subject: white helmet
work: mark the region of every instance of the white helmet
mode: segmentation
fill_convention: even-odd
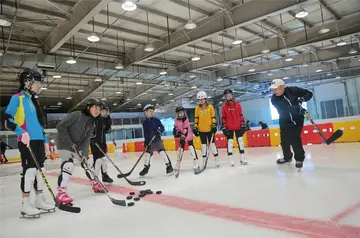
[[[55,143],[55,142],[52,138],[50,141],[51,143]]]
[[[207,97],[207,95],[205,91],[199,91],[197,94],[197,100],[204,99],[208,98]]]

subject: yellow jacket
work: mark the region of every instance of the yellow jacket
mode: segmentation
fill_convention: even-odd
[[[195,113],[194,128],[197,128],[199,132],[210,132],[212,127],[215,127],[216,125],[216,120],[214,107],[210,104],[206,104],[208,105],[204,108],[198,105],[195,109]]]

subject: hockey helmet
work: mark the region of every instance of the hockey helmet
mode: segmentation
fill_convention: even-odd
[[[230,89],[225,89],[223,93],[223,95],[230,94],[231,94],[234,92]]]
[[[205,91],[199,91],[197,94],[197,100],[204,99],[208,98],[207,97],[207,95]]]
[[[51,139],[50,142],[54,144],[55,143],[54,139]]]
[[[19,74],[18,77],[19,80],[21,85],[21,88],[24,89],[28,90],[31,93],[36,93],[31,91],[32,86],[34,82],[38,82],[42,85],[44,81],[44,78],[41,73],[35,70],[27,68],[25,68],[22,73]]]
[[[100,100],[99,100],[95,98],[92,98],[88,100],[87,103],[87,107],[91,108],[91,107],[95,105],[100,107],[101,109],[103,104]]]
[[[155,109],[154,105],[150,104],[146,104],[143,109],[144,112],[148,110],[148,109],[152,109],[155,110]]]

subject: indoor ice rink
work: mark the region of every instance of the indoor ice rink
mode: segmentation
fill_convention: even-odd
[[[0,238],[144,237],[157,238],[179,237],[210,238],[233,237],[257,238],[308,237],[331,238],[360,238],[360,0],[5,0],[0,3]],[[36,172],[24,145],[30,141],[39,144],[31,146],[36,158],[42,157],[42,149],[47,147],[44,174],[56,199],[45,185],[43,192],[46,203],[55,204],[55,200],[73,198],[72,207],[61,205],[51,213],[42,211],[37,218],[22,217],[22,212],[38,212],[39,198],[29,182]],[[99,180],[89,179],[78,161],[60,154],[61,147],[88,149],[89,172],[98,171]],[[182,141],[192,141],[198,157],[197,175],[193,169],[194,152],[186,142],[178,176],[176,166]],[[150,167],[145,166],[147,154],[141,157],[154,134],[154,145],[162,144],[168,156],[158,148],[150,162]],[[107,174],[113,181],[103,177],[104,169],[93,163],[100,153],[93,145],[99,142],[108,156],[100,160],[107,163]],[[213,149],[213,145],[201,144],[207,134],[214,134],[214,143],[218,151],[218,158],[211,151],[205,169],[203,155]],[[22,197],[22,189],[32,188],[30,198]],[[289,163],[289,154],[281,149],[289,147],[294,155]],[[125,178],[118,178],[119,170],[125,173],[134,171]],[[94,193],[102,189],[101,185],[106,186],[108,193]],[[302,146],[305,152],[305,159],[302,164]],[[80,213],[70,212],[77,208],[81,209]],[[146,182],[136,187],[135,182]],[[24,171],[22,165],[31,166]]]

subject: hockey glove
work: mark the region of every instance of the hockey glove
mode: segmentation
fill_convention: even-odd
[[[214,134],[217,132],[217,127],[215,126],[211,128],[211,133]]]
[[[222,130],[223,134],[227,137],[229,137],[229,130],[228,132],[227,128],[224,127]]]
[[[185,138],[180,138],[180,144],[181,148],[184,148],[185,144]]]
[[[160,127],[155,131],[155,134],[160,136],[162,133],[163,132]]]
[[[307,110],[301,107],[300,108],[300,113],[301,115],[305,115],[305,112],[307,112]]]
[[[199,132],[197,128],[193,128],[193,133],[196,137],[199,136]]]
[[[240,133],[242,137],[243,133],[244,135],[247,129],[246,128],[246,124],[242,124],[240,128]]]

